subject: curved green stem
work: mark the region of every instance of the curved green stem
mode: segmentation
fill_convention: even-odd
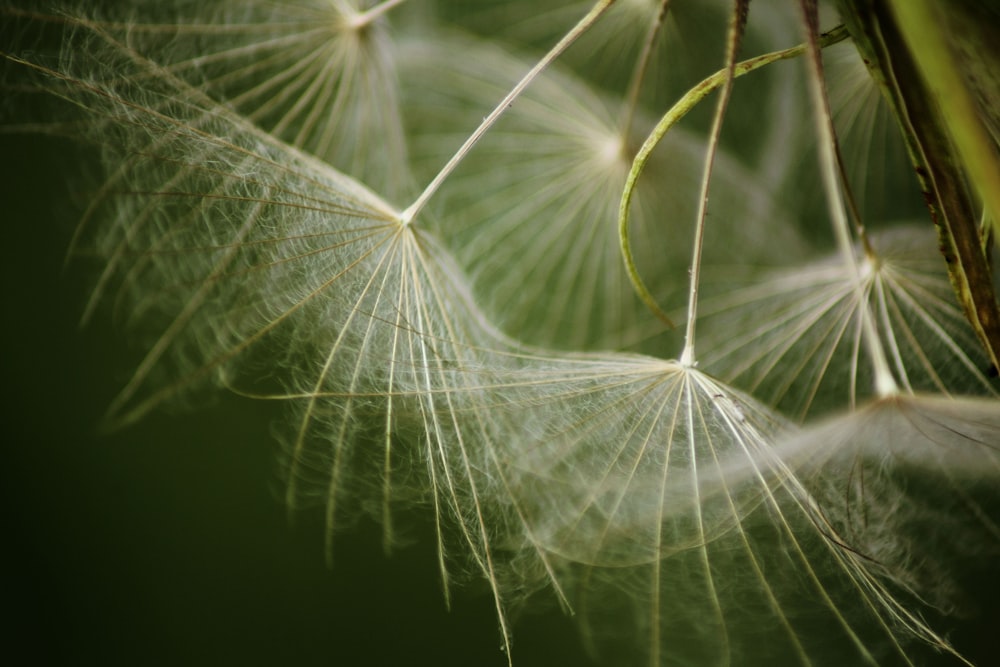
[[[626,180],[619,209],[619,239],[623,260],[630,280],[637,294],[658,319],[664,322],[668,327],[673,328],[674,324],[658,305],[646,286],[638,272],[631,249],[629,235],[629,213],[635,186],[652,152],[669,130],[709,94],[727,82],[729,68],[723,68],[694,86],[664,114],[637,152]],[[808,44],[801,44],[790,48],[765,54],[736,63],[731,78],[737,78],[769,64],[799,56],[806,52]],[[844,26],[839,26],[819,37],[820,46],[825,47],[844,40],[848,36]]]

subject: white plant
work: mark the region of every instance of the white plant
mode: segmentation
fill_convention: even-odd
[[[482,578],[492,594],[507,660],[513,664],[511,610],[547,591],[576,615],[595,658],[614,664],[918,664],[929,649],[966,661],[923,616],[929,605],[945,610],[959,598],[947,556],[924,556],[914,525],[941,509],[913,494],[909,475],[929,480],[945,503],[938,530],[961,540],[1000,539],[988,501],[999,475],[1000,419],[989,319],[980,294],[956,301],[932,239],[914,227],[872,233],[855,205],[824,85],[821,48],[847,38],[843,28],[819,35],[815,2],[795,7],[719,2],[510,3],[511,26],[496,26],[498,7],[482,14],[445,2],[236,2],[156,4],[137,1],[116,15],[50,14],[4,6],[0,14],[23,34],[2,49],[10,86],[56,97],[50,119],[12,118],[9,127],[68,134],[95,148],[107,173],[85,208],[73,248],[102,260],[85,319],[109,302],[144,342],[146,354],[108,411],[108,425],[123,427],[162,405],[225,389],[248,398],[289,404],[280,434],[290,510],[317,503],[325,511],[329,559],[337,532],[365,514],[382,523],[386,551],[394,547],[400,518],[422,511],[432,522],[445,597],[456,578]],[[798,223],[801,180],[783,142],[802,139],[809,127],[838,255],[814,261],[828,249]],[[680,61],[674,13],[714,30],[717,61]],[[739,267],[740,286],[703,298],[703,263]],[[741,93],[758,71],[766,73],[767,113],[743,109]],[[52,53],[19,44],[36,24],[59,31],[60,48]],[[694,126],[675,127],[716,90],[717,106]],[[736,113],[741,132],[758,123],[758,136],[728,136],[725,120]],[[673,320],[684,321],[683,339],[654,340]],[[787,97],[804,78],[811,92],[796,103]],[[803,55],[805,71],[774,64]],[[663,100],[676,81],[687,82],[680,98]],[[684,299],[681,317],[665,314]]]

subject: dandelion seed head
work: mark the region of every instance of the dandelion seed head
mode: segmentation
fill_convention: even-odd
[[[625,142],[624,138],[618,135],[613,135],[609,136],[595,138],[595,142],[596,152],[599,163],[608,167],[613,167],[617,166],[622,167],[626,166],[623,159],[625,147]]]
[[[792,270],[777,271],[770,279],[703,302],[700,309],[706,368],[800,418],[814,410],[820,412],[856,402],[871,394],[876,380],[860,337],[860,309],[868,308],[887,352],[891,369],[904,390],[997,395],[997,384],[983,373],[984,357],[967,322],[952,298],[952,289],[930,229],[903,224],[871,235],[875,254],[869,257],[860,247],[855,252],[860,277],[837,256]],[[747,335],[732,335],[743,329]],[[860,280],[860,291],[852,287]]]
[[[862,283],[867,282],[878,272],[878,265],[873,259],[866,255],[861,257],[858,264],[858,278]]]

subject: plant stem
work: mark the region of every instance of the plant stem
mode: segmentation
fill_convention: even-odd
[[[669,10],[671,0],[662,0],[656,19],[650,26],[626,93],[626,100],[623,120],[621,125],[622,141],[622,146],[627,147],[636,110],[638,106],[638,100],[642,84],[656,43]]]
[[[407,0],[385,0],[363,12],[353,15],[349,21],[349,27],[356,30],[364,28],[392,9],[406,1]]]
[[[442,184],[476,143],[492,126],[531,82],[588,29],[594,24],[597,20],[616,0],[600,0],[592,8],[512,89],[483,121],[480,125],[468,138],[414,202],[399,215],[399,222],[405,226],[411,223]]]
[[[703,172],[700,192],[690,278],[688,313],[684,347],[678,363],[684,366],[693,368],[696,364],[694,345],[699,281],[710,183],[724,118],[731,97],[735,76],[736,58],[745,28],[749,0],[735,0],[733,13],[727,35],[727,45],[725,79],[712,124]]]
[[[709,94],[727,81],[731,68],[724,68],[708,77],[687,91],[663,116],[641,146],[634,159],[626,181],[619,209],[619,237],[622,256],[628,275],[637,294],[656,317],[673,329],[673,323],[657,304],[639,275],[630,246],[629,225],[630,206],[636,184],[653,151],[669,130]],[[786,59],[797,57],[806,52],[807,44],[801,44],[790,48],[769,53],[736,63],[732,70],[732,79],[737,78],[767,65]],[[824,47],[840,42],[849,35],[843,25],[819,36],[819,46]]]

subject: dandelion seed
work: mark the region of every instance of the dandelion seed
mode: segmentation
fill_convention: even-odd
[[[346,508],[371,507],[371,487],[381,488],[378,514],[386,526],[386,546],[392,545],[391,504],[430,504],[437,529],[440,566],[447,596],[451,565],[467,560],[491,585],[505,644],[509,638],[493,543],[520,542],[508,535],[510,499],[504,496],[504,477],[488,439],[476,435],[477,424],[488,424],[476,385],[469,385],[471,370],[490,366],[487,342],[501,348],[508,344],[474,307],[460,271],[431,235],[361,184],[264,132],[115,38],[104,25],[83,21],[73,26],[88,47],[63,72],[22,61],[78,106],[90,139],[102,147],[112,175],[91,215],[106,224],[92,232],[97,253],[110,259],[96,299],[123,274],[120,304],[141,314],[142,325],[156,332],[140,365],[111,408],[109,418],[120,426],[167,402],[207,384],[220,384],[241,394],[296,403],[297,419],[287,438],[290,508],[321,492],[331,536]],[[77,73],[90,66],[101,74],[94,82]],[[460,412],[471,426],[458,423]]]
[[[109,419],[122,426],[161,404],[207,383],[220,383],[238,392],[293,401],[305,405],[292,449],[289,498],[294,507],[301,487],[300,475],[324,478],[331,525],[340,513],[335,508],[352,485],[343,476],[342,461],[381,428],[387,450],[406,408],[394,408],[397,395],[419,396],[424,406],[411,408],[410,422],[419,426],[421,408],[425,420],[440,419],[438,391],[447,394],[449,388],[437,385],[472,357],[478,327],[490,329],[472,307],[456,269],[424,231],[398,224],[399,213],[359,183],[264,133],[98,29],[74,65],[76,69],[100,65],[118,73],[94,84],[68,73],[32,66],[87,113],[93,140],[104,149],[107,164],[126,164],[115,170],[96,215],[105,218],[103,228],[92,230],[96,253],[116,260],[108,266],[124,278],[118,299],[154,333],[144,360],[111,408]],[[426,420],[421,445],[429,471],[439,473],[431,494],[439,512],[465,518],[466,491],[456,491],[464,483],[453,475],[483,469],[470,455],[455,469],[451,456]],[[322,406],[314,420],[317,401],[325,395],[338,397],[336,407]],[[383,426],[371,426],[376,403]],[[369,472],[376,481],[390,460]],[[313,429],[329,435],[330,428],[340,437],[316,437]],[[132,85],[133,76],[145,81],[141,89]]]

